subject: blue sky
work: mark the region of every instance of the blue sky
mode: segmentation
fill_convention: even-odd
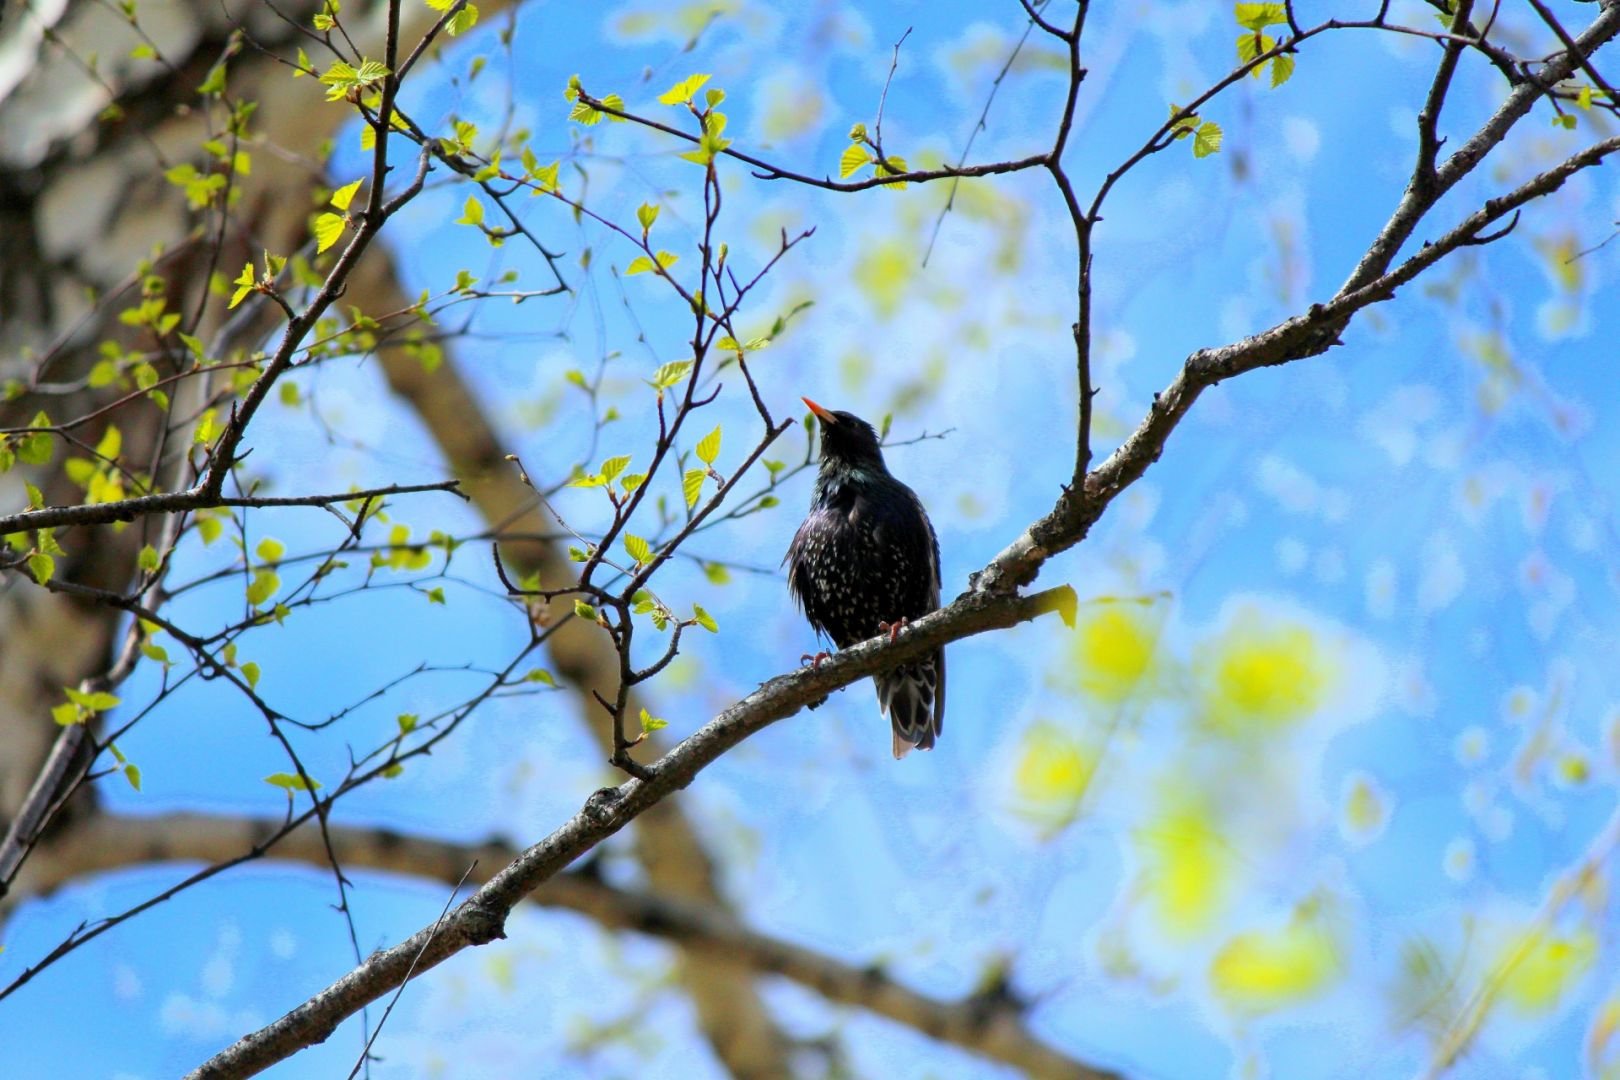
[[[1527,216],[1522,235],[1440,267],[1452,298],[1416,286],[1359,320],[1327,356],[1238,378],[1205,394],[1149,475],[1040,580],[1073,583],[1090,613],[1135,600],[1156,628],[1154,672],[1121,701],[1088,696],[1075,636],[1043,623],[953,646],[946,734],[937,751],[894,764],[870,687],[860,684],[748,741],[682,794],[750,924],[948,997],[969,993],[992,964],[1007,963],[1042,1036],[1081,1057],[1143,1077],[1408,1075],[1424,1071],[1430,1045],[1393,1002],[1404,956],[1423,943],[1475,980],[1599,834],[1615,808],[1615,482],[1613,245],[1584,258],[1572,289],[1542,253],[1568,235],[1595,245],[1620,211],[1613,172],[1578,179]],[[739,262],[767,258],[777,227],[816,226],[747,312],[752,326],[812,297],[816,301],[756,363],[771,408],[792,415],[801,394],[875,418],[894,411],[894,437],[951,432],[890,451],[891,468],[923,495],[940,533],[948,596],[1048,505],[1070,469],[1074,407],[1072,234],[1052,186],[1035,173],[966,188],[925,270],[917,265],[944,196],[938,186],[834,197],[727,167],[725,232]],[[407,99],[420,116],[498,122],[508,88],[542,161],[580,153],[593,210],[625,223],[644,200],[664,203],[656,235],[692,265],[697,172],[662,137],[624,125],[566,125],[566,78],[650,112],[667,84],[700,70],[724,89],[737,143],[806,173],[833,172],[851,123],[871,122],[895,41],[910,27],[885,109],[885,145],[913,161],[957,156],[1023,20],[1009,3],[732,5],[691,50],[626,16],[662,10],[541,4],[521,9],[509,65],[487,22]],[[1179,143],[1119,185],[1096,236],[1098,452],[1111,450],[1190,351],[1257,330],[1336,289],[1403,189],[1433,46],[1358,32],[1320,38],[1281,89],[1249,81],[1204,110],[1226,130],[1222,153],[1198,161]],[[352,963],[329,875],[264,865],[178,897],[60,964],[0,1009],[0,1034],[17,1075],[168,1076],[325,985]],[[378,1076],[716,1074],[654,943],[605,937],[574,915],[527,911],[506,943],[460,956],[408,990],[381,1041]],[[534,475],[559,477],[586,452],[590,423],[563,374],[612,353],[605,386],[622,415],[599,452],[647,454],[651,394],[635,380],[688,353],[686,313],[645,276],[613,281],[634,252],[535,199],[528,221],[575,262],[589,245],[594,268],[574,299],[485,304],[456,355]],[[345,803],[343,819],[451,838],[537,840],[610,776],[564,695],[495,701],[429,760]],[[243,639],[277,708],[304,719],[324,717],[419,663],[498,665],[523,646],[522,618],[497,597],[484,549],[459,551],[443,607],[403,590],[367,592]],[[693,542],[696,552],[765,569],[717,587],[687,565],[670,568],[660,595],[714,613],[721,635],[695,634],[657,690],[658,710],[679,737],[813,645],[775,569],[809,494],[804,475],[781,492],[784,505]],[[1229,69],[1236,29],[1224,4],[1102,4],[1088,31],[1088,75],[1068,166],[1087,194],[1168,112]],[[284,798],[260,778],[287,766],[259,720],[216,683],[188,687],[121,744],[146,774],[143,794],[107,784],[115,810],[278,813]],[[357,445],[327,446],[304,412],[281,408],[254,434],[255,460],[286,491],[316,474],[343,484],[439,479],[437,456],[366,364],[353,360],[306,377],[304,390]],[[1613,964],[1612,906],[1554,919],[1556,933],[1596,935],[1596,960],[1547,1008],[1498,1009],[1450,1076],[1570,1075]],[[1315,707],[1290,726],[1231,739],[1218,731],[1206,685],[1225,647],[1253,629],[1306,634],[1330,677]],[[1271,1014],[1232,1008],[1209,974],[1234,935],[1285,926],[1305,912],[1332,931],[1341,968],[1316,994]],[[767,992],[793,1032],[842,1031],[858,1075],[1000,1075],[1003,1070],[774,982]],[[458,268],[543,280],[533,254],[452,225],[467,190],[444,186],[400,216],[394,243],[410,287],[444,288]],[[1229,898],[1195,931],[1154,914],[1155,828],[1181,799],[1216,808]],[[114,874],[29,906],[6,932],[6,967],[37,957],[79,921],[129,905],[175,877],[172,866]],[[1039,45],[1001,90],[972,159],[1021,156],[1044,146],[1062,87]],[[420,678],[301,748],[318,777],[385,737],[399,712],[431,713],[471,691],[469,675]],[[1054,818],[1032,817],[1018,769],[1043,724],[1099,762],[1082,800]],[[363,950],[392,943],[436,916],[444,887],[359,874],[356,921]],[[1538,112],[1416,239],[1580,143]],[[721,469],[737,463],[758,422],[735,379],[699,425],[725,427]],[[337,523],[315,512],[278,511],[253,525],[299,552],[333,540]],[[1469,61],[1445,117],[1457,139],[1498,100],[1488,72]],[[393,508],[419,534],[479,527],[451,499],[421,495]],[[352,1061],[362,1037],[354,1025],[271,1075],[328,1075]],[[635,1046],[564,1052],[581,1029],[633,1015]],[[226,588],[175,605],[174,618],[210,626]],[[1368,828],[1346,827],[1346,794],[1361,785],[1381,808]],[[589,490],[559,501],[573,524],[601,518]],[[471,88],[447,82],[474,51],[491,59]],[[181,578],[230,555],[191,549]],[[1588,780],[1561,781],[1569,755],[1585,755]],[[125,687],[126,703],[151,697],[152,671]],[[332,173],[360,174],[350,145]],[[775,458],[803,456],[797,430]]]

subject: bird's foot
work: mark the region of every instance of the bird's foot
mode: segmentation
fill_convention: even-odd
[[[812,670],[818,670],[821,662],[829,658],[831,654],[825,651],[821,651],[813,654],[809,653],[805,653],[801,655],[800,662],[802,666],[808,663]]]
[[[909,619],[905,617],[901,617],[900,619],[892,623],[880,621],[878,625],[880,632],[886,632],[889,636],[891,644],[896,640],[901,629],[909,624]]]

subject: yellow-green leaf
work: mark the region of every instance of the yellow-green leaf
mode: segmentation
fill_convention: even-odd
[[[840,178],[848,178],[865,165],[872,161],[873,157],[866,146],[860,143],[855,143],[848,147],[840,157],[839,168]]]
[[[317,252],[324,252],[333,246],[343,234],[345,224],[343,216],[324,211],[315,218],[314,233],[317,240]]]
[[[676,105],[690,102],[695,93],[712,77],[708,74],[694,74],[676,83],[667,91],[658,97],[659,102],[666,105]]]
[[[695,621],[704,629],[712,633],[718,633],[717,621],[700,606],[694,604],[693,608]]]
[[[719,453],[721,445],[721,427],[717,425],[715,429],[698,442],[695,452],[698,458],[708,465],[713,465]]]
[[[312,780],[307,783],[302,776],[283,772],[276,772],[264,778],[265,782],[284,789],[288,792],[310,790],[311,786],[317,790],[322,786],[320,782]]]
[[[333,194],[330,200],[331,205],[341,211],[347,211],[351,204],[354,197],[364,180],[356,180],[337,189]]]
[[[683,496],[688,509],[695,507],[701,495],[703,482],[707,472],[702,469],[692,469],[685,472],[682,483]]]
[[[42,552],[36,552],[28,556],[27,561],[28,568],[38,583],[45,584],[51,580],[55,571],[55,561],[53,557]]]

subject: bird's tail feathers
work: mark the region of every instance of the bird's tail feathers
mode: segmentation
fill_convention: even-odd
[[[893,735],[893,756],[898,760],[914,748],[928,750],[933,748],[942,728],[943,700],[943,655],[935,653],[920,660],[877,675],[874,679],[881,710],[890,718]]]

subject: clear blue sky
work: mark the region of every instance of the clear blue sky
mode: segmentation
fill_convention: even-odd
[[[881,961],[922,991],[956,997],[1005,959],[1042,1035],[1079,1056],[1141,1077],[1413,1075],[1428,1049],[1391,1000],[1405,954],[1421,941],[1476,975],[1597,835],[1615,806],[1615,412],[1616,244],[1584,258],[1573,293],[1552,274],[1536,243],[1601,241],[1620,204],[1612,173],[1576,181],[1527,217],[1525,235],[1441,269],[1455,299],[1412,288],[1360,321],[1326,357],[1237,379],[1206,394],[1146,479],[1040,580],[1072,583],[1083,598],[1144,598],[1162,630],[1156,676],[1123,702],[1077,693],[1075,637],[1043,623],[953,646],[946,734],[937,751],[894,764],[870,688],[863,683],[749,741],[680,796],[727,867],[725,884],[752,925],[860,964]],[[801,394],[875,418],[894,410],[894,437],[951,433],[890,451],[890,466],[924,496],[940,534],[948,596],[1051,502],[1073,459],[1073,238],[1051,185],[1032,173],[964,193],[926,268],[917,266],[944,195],[938,187],[831,197],[727,167],[727,223],[736,259],[758,261],[780,225],[817,227],[750,311],[759,326],[804,297],[817,301],[757,363],[772,408],[792,412]],[[1191,350],[1259,329],[1335,289],[1402,191],[1433,47],[1360,33],[1322,38],[1282,89],[1245,83],[1204,112],[1226,131],[1222,153],[1196,162],[1183,144],[1141,166],[1110,199],[1096,257],[1100,451],[1111,449]],[[543,162],[592,137],[590,205],[624,223],[642,201],[664,201],[658,235],[692,264],[696,169],[631,125],[566,125],[567,76],[647,110],[669,83],[699,70],[728,92],[729,135],[787,167],[832,173],[852,123],[871,122],[895,40],[911,27],[886,104],[885,144],[913,161],[958,155],[1023,18],[1007,3],[733,4],[687,55],[674,35],[625,32],[627,8],[532,4],[520,10],[510,67],[485,26],[410,101],[426,121],[450,111],[495,123],[509,85]],[[180,897],[62,963],[0,1010],[10,1075],[170,1076],[327,984],[352,962],[329,875],[265,864]],[[605,939],[576,916],[526,911],[505,944],[464,954],[411,987],[381,1040],[378,1076],[713,1075],[684,1002],[651,984],[668,954],[643,940]],[[646,457],[647,371],[688,354],[686,316],[644,276],[622,285],[649,340],[639,345],[608,267],[629,262],[627,245],[570,221],[545,200],[527,219],[572,261],[592,247],[591,283],[575,299],[487,304],[457,356],[534,474],[560,476],[588,445],[566,370],[592,370],[604,351],[622,420],[603,449]],[[480,710],[444,752],[344,804],[344,818],[455,838],[537,840],[608,777],[565,697],[512,699]],[[521,620],[489,595],[452,583],[444,608],[397,589],[314,610],[244,641],[277,708],[319,719],[421,662],[497,664],[521,645]],[[775,570],[809,494],[802,475],[775,509],[700,540],[694,551],[767,570],[718,586],[677,567],[661,595],[714,613],[721,636],[697,634],[658,690],[659,710],[679,737],[813,646]],[[1167,114],[1230,67],[1236,30],[1226,4],[1096,5],[1070,168],[1086,193]],[[260,777],[286,767],[260,721],[212,684],[180,693],[123,745],[146,773],[143,795],[107,784],[108,803],[130,815],[191,808],[272,815],[283,801]],[[255,434],[255,458],[290,491],[312,474],[364,482],[439,478],[434,452],[364,364],[336,363],[303,384],[360,448],[326,446],[306,417],[284,408]],[[1211,734],[1198,676],[1247,620],[1308,630],[1335,674],[1322,706],[1289,730],[1237,744]],[[1330,909],[1343,971],[1306,1004],[1259,1017],[1236,1012],[1211,989],[1211,963],[1235,933],[1287,924],[1310,901]],[[1134,896],[1172,794],[1222,806],[1235,892],[1212,929],[1177,938]],[[1593,966],[1546,1012],[1497,1014],[1452,1076],[1569,1075],[1613,961],[1613,911],[1555,922],[1566,934],[1607,925]],[[992,1066],[774,982],[767,991],[796,1033],[842,1028],[858,1075],[1001,1075]],[[465,189],[436,189],[403,216],[394,240],[411,286],[444,288],[457,268],[543,279],[533,257],[512,244],[496,258],[456,217]],[[1018,813],[1017,760],[1042,722],[1103,755],[1075,820],[1045,831]],[[32,960],[77,923],[136,902],[175,877],[162,866],[98,879],[31,906],[7,929],[4,969]],[[1016,157],[1043,147],[1061,88],[1042,43],[1002,88],[972,158]],[[433,713],[472,684],[451,674],[415,680],[331,738],[301,743],[317,777],[383,736],[399,712]],[[442,886],[357,875],[361,948],[387,946],[432,919],[446,899]],[[1540,116],[1418,238],[1574,141]],[[569,1056],[561,1047],[582,1026],[632,1016],[649,1045]],[[352,1025],[272,1076],[342,1075],[362,1040]],[[709,414],[726,429],[721,468],[740,460],[753,411],[734,379]],[[1446,117],[1454,136],[1491,109],[1495,85],[1470,61]],[[287,510],[256,525],[302,551],[334,536],[329,517]],[[416,532],[477,528],[448,498],[396,504]],[[1343,827],[1346,790],[1367,778],[1384,814],[1367,836]],[[471,89],[446,84],[466,49],[491,57]],[[454,571],[490,587],[487,552],[464,548]],[[1591,778],[1568,784],[1558,764],[1583,752]],[[588,492],[568,494],[569,520],[591,520]],[[175,609],[207,626],[211,594]],[[123,695],[143,702],[156,685],[145,671]],[[181,578],[221,557],[192,551]],[[797,430],[777,458],[803,456]],[[1553,748],[1526,759],[1533,731]]]

